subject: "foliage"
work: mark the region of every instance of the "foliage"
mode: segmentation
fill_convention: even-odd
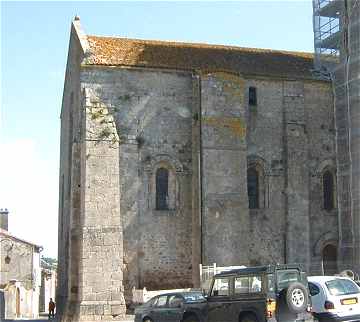
[[[55,258],[41,256],[41,267],[47,269],[53,269],[57,268],[57,259]]]

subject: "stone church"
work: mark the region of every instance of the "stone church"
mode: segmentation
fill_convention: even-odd
[[[330,80],[314,70],[314,54],[228,46],[91,36],[83,33],[78,17],[72,23],[61,114],[61,145],[59,221],[59,287],[57,297],[59,313],[70,318],[89,321],[99,318],[110,320],[125,313],[124,298],[128,298],[132,288],[160,289],[199,286],[199,265],[255,265],[275,263],[301,263],[310,273],[335,273],[342,267],[337,252],[339,245],[336,150],[333,89]]]

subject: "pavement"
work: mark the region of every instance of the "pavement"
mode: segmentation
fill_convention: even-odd
[[[46,316],[41,316],[37,319],[22,319],[8,320],[10,319],[2,320],[0,318],[0,322],[43,322],[47,320],[53,322],[58,322],[57,318],[48,320],[48,317]],[[122,320],[117,321],[119,322],[134,322],[134,316],[132,315],[128,315]]]
[[[1,322],[43,322],[49,319],[46,317],[40,317],[37,319],[8,319],[2,320],[0,319]],[[53,319],[49,321],[56,322],[58,321],[56,319]]]

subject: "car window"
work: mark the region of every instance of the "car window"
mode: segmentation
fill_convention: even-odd
[[[268,279],[268,291],[270,292],[274,292],[275,290],[274,276],[273,274],[269,274],[267,275]]]
[[[157,307],[166,307],[167,300],[167,296],[159,296],[157,301],[155,305]]]
[[[154,306],[154,305],[158,299],[158,297],[155,297],[149,300],[149,301],[144,304],[149,307]]]
[[[235,294],[256,293],[261,292],[262,288],[262,283],[261,276],[243,276],[241,277],[236,277],[235,280]]]
[[[230,291],[230,279],[228,278],[216,278],[214,282],[211,294],[211,296],[228,296]]]
[[[331,295],[345,295],[357,293],[360,293],[360,289],[359,288],[353,281],[345,279],[333,279],[335,280],[328,281],[325,283]]]
[[[299,272],[296,270],[278,270],[277,273],[277,284],[278,292],[288,287],[291,283],[300,281],[299,280]]]
[[[181,296],[177,295],[171,295],[170,297],[169,295],[168,306],[171,308],[178,308],[182,306],[183,302],[183,300]]]
[[[189,302],[204,301],[206,300],[203,294],[201,293],[191,293],[187,294],[183,294],[184,298],[185,298],[185,302]]]
[[[234,284],[235,290],[235,294],[243,294],[248,293],[249,287],[249,277],[247,276],[243,277],[239,277],[235,278],[235,286]]]
[[[320,290],[318,286],[310,282],[308,283],[309,289],[309,291],[311,296],[315,296],[320,293]]]
[[[251,276],[249,279],[249,289],[250,293],[254,293],[261,292],[262,288],[262,283],[261,276]]]

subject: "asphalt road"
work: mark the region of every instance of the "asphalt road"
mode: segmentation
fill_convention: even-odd
[[[11,320],[7,319],[5,320],[1,320],[1,322],[43,322],[49,320],[46,318],[42,318],[38,319],[26,319],[22,320],[24,319],[19,320],[21,319]],[[55,319],[53,319],[49,321],[56,322],[58,321]]]
[[[10,319],[2,320],[0,318],[0,322],[41,322],[48,321],[55,322],[59,321],[55,318],[55,319],[48,320],[48,318],[46,317],[41,317],[38,319],[24,319],[8,320]],[[134,321],[134,317],[132,316],[128,316],[123,320],[118,322],[132,322]]]

